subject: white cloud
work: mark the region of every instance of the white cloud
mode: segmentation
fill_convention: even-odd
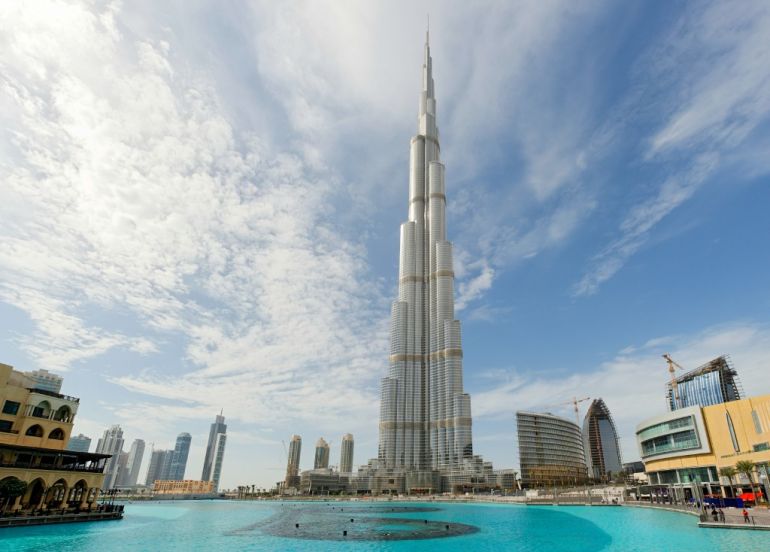
[[[185,67],[173,65],[173,45],[150,38],[137,39],[116,29],[112,7],[88,9],[78,5],[52,4],[60,18],[40,17],[42,7],[5,6],[3,41],[2,88],[4,139],[14,147],[4,160],[0,208],[5,223],[0,244],[1,298],[27,312],[36,325],[36,333],[23,339],[27,352],[41,365],[63,369],[119,346],[144,355],[158,351],[163,340],[182,336],[187,364],[177,362],[171,375],[156,367],[110,379],[127,389],[176,403],[157,422],[166,426],[218,410],[221,405],[238,405],[229,416],[235,419],[338,419],[372,413],[372,385],[387,354],[382,290],[372,284],[363,246],[335,224],[335,174],[311,166],[291,151],[269,149],[270,139],[239,132],[225,115],[212,82]],[[106,314],[128,317],[137,328],[130,332],[102,329],[93,320]],[[119,405],[114,414],[119,420],[144,419],[149,405]],[[318,381],[334,398],[319,398]]]
[[[651,48],[637,63],[636,78],[645,83],[643,88],[659,91],[651,109],[664,113],[663,126],[651,138],[646,157],[647,162],[671,162],[667,169],[670,176],[666,177],[654,196],[633,207],[619,226],[620,235],[591,260],[585,274],[572,290],[575,296],[593,295],[604,282],[612,278],[645,243],[655,226],[681,204],[690,199],[726,158],[738,161],[732,153],[770,113],[770,66],[764,62],[764,53],[770,49],[770,8],[763,2],[714,2],[686,11],[659,46]],[[751,172],[750,164],[764,166],[744,153],[739,156],[745,163],[742,169]],[[647,100],[643,94],[631,94],[637,109]],[[625,103],[624,107],[634,107],[634,103]],[[647,95],[656,96],[648,90]]]

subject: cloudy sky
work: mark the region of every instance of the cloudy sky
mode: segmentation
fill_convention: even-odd
[[[571,417],[570,406],[551,406],[577,396],[604,397],[621,431],[624,461],[637,459],[632,430],[641,419],[664,411],[665,351],[687,368],[728,352],[748,393],[770,393],[770,116],[770,5],[766,2],[353,2],[146,2],[1,2],[0,7],[0,361],[24,370],[47,368],[65,376],[63,392],[82,398],[75,430],[96,439],[109,424],[121,423],[128,441],[138,438],[168,449],[180,431],[194,435],[186,477],[199,478],[208,426],[222,408],[230,426],[222,486],[270,485],[284,476],[283,440],[298,432],[304,439],[303,469],[312,465],[312,446],[321,435],[332,443],[331,463],[338,463],[341,435],[350,431],[356,438],[356,464],[376,455],[380,379],[387,370],[389,306],[395,295],[399,223],[407,217],[408,141],[415,131],[426,13],[430,20],[443,159],[447,165],[448,231],[456,249],[458,317],[463,321],[466,388],[473,396],[475,450],[502,468],[517,466],[514,411],[541,408]]]

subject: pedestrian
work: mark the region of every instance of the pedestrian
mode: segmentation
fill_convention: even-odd
[[[725,515],[723,510],[721,508],[718,509],[718,513],[719,521],[720,521],[724,523],[725,521]]]
[[[742,512],[744,523],[747,524],[749,523],[749,514],[746,508],[744,508]]]
[[[718,511],[717,513],[716,509],[712,509],[712,512],[711,512],[713,520],[715,523],[718,522],[719,518]]]

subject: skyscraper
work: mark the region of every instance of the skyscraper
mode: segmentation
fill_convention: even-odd
[[[96,448],[96,453],[107,454],[113,455],[107,460],[104,471],[105,477],[102,489],[110,489],[117,485],[118,481],[117,478],[119,474],[120,454],[122,451],[124,442],[122,428],[118,425],[113,425],[104,432],[103,437],[99,439]]]
[[[293,435],[290,442],[287,455],[287,465],[285,483],[285,487],[297,487],[299,484],[299,466],[300,462],[302,441],[300,435]]]
[[[330,448],[327,442],[323,438],[319,438],[316,444],[315,452],[314,465],[314,469],[328,468],[329,462],[329,456]]]
[[[162,480],[168,478],[163,476],[163,468],[166,462],[166,459],[173,451],[161,450],[152,450],[147,474],[145,484],[148,486],[152,486],[156,480]]]
[[[135,439],[128,454],[126,469],[126,475],[121,484],[128,486],[134,486],[137,484],[138,476],[142,461],[145,448],[145,442],[140,439]]]
[[[82,452],[88,452],[91,442],[91,438],[86,436],[82,434],[78,434],[80,435],[70,437],[66,449],[71,451]]]
[[[352,473],[354,448],[354,440],[352,434],[347,433],[343,436],[341,444],[341,450],[340,465],[339,469],[340,473]]]
[[[221,413],[215,417],[215,422],[211,424],[204,461],[201,479],[204,481],[215,481],[215,490],[218,486],[226,441],[226,433],[227,427],[224,416]]]
[[[168,476],[168,480],[183,480],[184,476],[191,443],[191,434],[182,432],[178,435],[170,464],[170,470]]]
[[[595,399],[589,407],[584,420],[582,432],[588,472],[589,477],[600,479],[615,476],[622,471],[622,464],[618,438],[615,426],[607,406],[602,399]]]
[[[410,152],[408,219],[400,228],[400,259],[398,297],[391,309],[391,344],[389,373],[381,382],[380,432],[378,462],[381,468],[415,473],[439,470],[443,473],[465,469],[473,459],[470,396],[463,391],[463,369],[460,322],[454,317],[452,244],[446,240],[446,222],[445,169],[439,158],[439,133],[436,124],[436,104],[429,43],[426,38],[422,71],[422,89],[419,102],[418,134],[412,138]],[[435,489],[435,479],[431,475],[429,484]]]

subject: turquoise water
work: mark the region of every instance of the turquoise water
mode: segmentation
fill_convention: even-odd
[[[750,551],[770,549],[770,532],[698,529],[696,517],[671,512],[625,507],[566,507],[477,504],[315,503],[295,503],[217,501],[189,502],[137,503],[127,505],[125,520],[25,528],[0,529],[0,551],[96,552],[130,550],[134,551],[263,550],[365,551],[388,550],[501,551],[679,551]],[[474,531],[460,536],[414,540],[352,540],[348,539],[401,538],[410,531],[424,537],[455,530]],[[349,530],[349,537],[342,537],[342,530]],[[425,507],[420,511],[410,511],[415,506]]]

